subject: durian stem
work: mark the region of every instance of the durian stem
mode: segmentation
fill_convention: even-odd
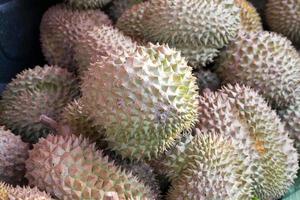
[[[41,115],[40,118],[40,122],[52,129],[57,133],[55,134],[62,135],[69,135],[71,134],[71,130],[69,126],[65,125],[62,125],[57,122],[51,118],[45,115]]]

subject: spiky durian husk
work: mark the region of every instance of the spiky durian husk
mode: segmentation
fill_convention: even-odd
[[[268,0],[266,5],[266,9],[265,13],[267,22],[272,31],[280,33],[286,36],[287,37],[296,44],[299,45],[300,43],[300,4],[298,0]]]
[[[86,31],[90,30],[94,26],[108,25],[112,24],[108,17],[102,11],[98,10],[94,10],[80,11],[74,10],[62,4],[58,4],[48,9],[45,13],[42,19],[41,26],[40,24],[42,50],[45,57],[49,64],[55,65],[59,65],[61,67],[66,67],[73,72],[75,69],[73,44],[78,40],[81,40],[85,38]]]
[[[49,128],[40,123],[40,116],[44,114],[54,119],[58,119],[64,107],[76,97],[79,93],[79,89],[78,84],[74,76],[65,69],[54,66],[49,66],[45,65],[44,67],[37,66],[33,69],[29,69],[25,70],[9,83],[2,95],[2,98],[0,102],[2,108],[2,112],[0,118],[1,123],[11,130],[14,134],[21,135],[22,139],[28,142],[37,142],[38,138],[46,136],[50,130]]]
[[[231,43],[227,49],[222,52],[217,65],[217,73],[224,83],[241,83],[249,86],[257,90],[266,98],[271,102],[274,107],[284,107],[294,103],[296,97],[300,95],[300,57],[298,53],[287,39],[277,34],[268,32],[248,33],[245,32],[238,37],[235,41]]]
[[[25,169],[25,161],[28,157],[29,145],[24,143],[19,136],[15,136],[11,131],[7,130],[6,131],[4,127],[0,127],[0,181],[3,181],[10,184],[20,184],[24,181]]]
[[[288,137],[288,133],[284,129],[284,125],[274,111],[268,105],[261,96],[250,88],[238,85],[234,86],[229,85],[216,93],[207,92],[200,98],[199,115],[199,122],[197,127],[202,130],[209,130],[224,133],[232,137],[236,143],[235,147],[243,158],[243,166],[247,167],[247,171],[251,173],[251,177],[253,180],[253,189],[254,193],[258,198],[263,200],[272,199],[276,199],[283,195],[293,183],[297,173],[298,165],[298,156],[296,150],[293,146],[293,141]]]
[[[101,8],[110,2],[112,0],[64,0],[66,4],[68,4],[70,7],[81,10],[90,9],[95,9]]]
[[[78,66],[78,70],[81,76],[83,76],[89,65],[97,61],[101,61],[105,56],[105,58],[110,57],[110,58],[119,56],[126,53],[133,53],[136,49],[136,43],[127,36],[123,35],[120,31],[111,26],[104,25],[99,27],[94,27],[89,31],[85,32],[85,38],[81,40],[76,42],[74,46],[76,66]]]
[[[138,4],[147,0],[113,0],[111,4],[111,5],[108,10],[108,14],[111,18],[113,21],[117,21],[117,20],[125,11],[133,6],[133,5]]]
[[[18,186],[16,188],[10,187],[9,190],[9,195],[8,193],[9,200],[54,200],[47,193],[39,191],[36,187],[32,188],[26,187],[22,188]]]
[[[75,100],[69,104],[65,107],[61,118],[62,122],[64,125],[68,125],[71,130],[71,132],[75,134],[79,134],[79,133],[90,140],[90,142],[96,142],[98,148],[103,149],[107,147],[107,144],[104,139],[104,135],[105,131],[103,127],[94,125],[94,121],[86,110],[80,99],[76,100]]]
[[[196,72],[195,71],[195,75],[197,78],[198,85],[199,89],[199,92],[202,93],[204,89],[209,89],[213,91],[215,91],[219,88],[221,84],[220,80],[217,75],[217,74],[212,72],[208,70],[204,70],[200,69]]]
[[[223,1],[217,0],[210,1],[204,0],[199,1],[191,0],[152,0],[152,1],[141,3],[125,12],[119,19],[116,26],[124,32],[124,33],[133,37],[144,38],[146,41],[164,43],[168,43],[172,47],[182,50],[182,54],[188,58],[191,65],[198,67],[198,65],[204,65],[212,61],[212,58],[216,56],[219,49],[223,47],[235,38],[239,28],[240,22],[239,10],[233,0],[227,0]]]
[[[235,0],[236,5],[240,8],[240,12],[241,24],[243,30],[246,31],[250,32],[250,31],[254,32],[263,31],[263,28],[260,16],[259,15],[256,10],[256,9],[251,3],[246,0]]]
[[[139,46],[134,54],[126,56],[120,56],[115,59],[110,59],[104,60],[91,66],[85,76],[82,84],[83,102],[90,114],[95,119],[95,123],[103,125],[106,130],[107,139],[111,148],[123,156],[133,159],[150,159],[156,157],[173,144],[174,140],[178,137],[183,130],[191,128],[195,123],[197,119],[198,92],[197,91],[196,79],[192,74],[192,69],[187,64],[184,58],[180,56],[180,53],[164,45],[156,45],[150,44],[146,47]]]
[[[286,108],[280,111],[279,112],[279,113],[282,118],[283,122],[287,123],[286,124],[286,129],[289,131],[290,137],[294,139],[295,141],[295,145],[298,151],[299,154],[300,152],[300,99],[298,99],[295,104],[293,104]]]
[[[58,136],[49,135],[46,139],[40,139],[39,143],[35,144],[33,150],[30,151],[29,158],[26,162],[26,166],[27,172],[26,177],[28,178],[30,185],[35,185],[42,189],[54,195],[60,199],[70,200],[91,199],[103,199],[104,192],[116,192],[120,199],[152,199],[152,194],[149,188],[137,180],[137,178],[115,166],[113,162],[108,162],[108,158],[103,156],[101,151],[96,151],[94,144],[90,144],[87,140],[81,138],[74,135]]]
[[[252,181],[250,177],[245,177],[241,176],[241,168],[239,164],[241,161],[238,160],[239,156],[239,152],[234,147],[233,142],[224,135],[218,133],[211,132],[207,133],[203,133],[197,134],[187,146],[183,153],[180,156],[185,162],[179,177],[172,182],[172,188],[169,192],[167,199],[173,200],[184,199],[196,200],[213,199],[231,200],[252,199],[253,196],[250,185]]]
[[[0,199],[3,200],[9,200],[8,197],[8,190],[6,184],[5,184],[1,182],[0,183]]]

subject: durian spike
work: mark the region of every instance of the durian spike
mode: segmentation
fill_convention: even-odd
[[[115,192],[106,192],[104,195],[104,200],[119,200],[118,194]]]
[[[41,115],[40,118],[40,122],[52,129],[56,134],[61,135],[68,135],[72,134],[71,129],[68,125],[63,125],[58,123],[58,122],[51,118],[45,115]]]

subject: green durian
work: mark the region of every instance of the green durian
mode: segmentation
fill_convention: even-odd
[[[177,178],[172,181],[172,187],[168,194],[167,199],[171,200],[186,199],[192,200],[207,199],[235,200],[248,199],[254,198],[250,188],[252,180],[250,176],[246,176],[240,171],[244,170],[240,164],[241,162],[239,154],[232,140],[225,136],[226,134],[210,132],[205,133],[199,133],[193,138],[191,142],[187,144],[183,152],[178,155],[182,161],[182,168]]]
[[[196,78],[192,74],[192,68],[188,66],[184,58],[176,51],[165,45],[157,45],[149,44],[147,47],[139,46],[135,52],[126,56],[119,56],[115,59],[106,59],[91,66],[83,79],[82,89],[83,95],[82,100],[88,111],[95,120],[95,123],[103,126],[106,130],[106,135],[109,147],[124,157],[132,159],[144,159],[149,160],[156,157],[172,145],[175,139],[179,137],[181,132],[192,127],[197,121],[198,94],[196,82]]]
[[[263,28],[260,16],[257,12],[255,7],[249,2],[246,0],[235,0],[236,5],[240,8],[240,14],[241,22],[241,26],[244,31],[250,32],[254,32],[263,31]]]
[[[22,141],[20,137],[13,134],[10,130],[6,130],[5,127],[0,126],[0,181],[3,181],[7,183],[17,185],[15,184],[20,184],[24,183],[25,167],[25,161],[28,157],[29,145],[23,142]]]
[[[271,30],[282,34],[291,40],[295,45],[299,45],[300,43],[300,2],[297,0],[268,0],[266,4],[265,14],[267,23]]]
[[[8,128],[15,134],[20,135],[23,140],[27,142],[37,142],[40,137],[45,137],[50,131],[50,129],[39,122],[41,114],[44,114],[55,119],[58,119],[64,107],[76,97],[79,95],[79,86],[75,77],[65,69],[54,66],[49,66],[45,65],[44,67],[37,66],[33,69],[27,69],[22,72],[8,84],[2,95],[2,99],[0,101],[0,106],[2,109],[0,118],[0,122]]]
[[[190,64],[196,67],[211,62],[221,48],[227,45],[230,41],[234,39],[240,26],[240,17],[238,8],[233,0],[196,0],[175,0],[171,1],[167,0],[150,0],[150,1],[138,4],[127,11],[120,17],[116,26],[126,34],[133,37],[141,38],[151,42],[167,43],[172,47],[182,51],[183,56],[186,56]]]
[[[42,46],[43,53],[48,63],[52,65],[57,65],[61,67],[66,67],[72,71],[76,71],[76,63],[74,63],[74,43],[79,40],[79,41],[84,40],[87,31],[96,26],[107,25],[111,25],[112,23],[106,14],[99,10],[92,10],[80,11],[74,10],[62,4],[58,4],[49,8],[44,14],[42,20],[40,27],[40,38]]]
[[[90,144],[86,139],[71,134],[69,135],[60,135],[56,136],[50,135],[46,138],[40,139],[39,143],[35,144],[33,150],[30,151],[29,158],[26,162],[26,167],[27,171],[26,176],[29,180],[29,184],[38,186],[41,190],[45,190],[59,199],[69,200],[94,199],[103,199],[106,192],[114,192],[118,194],[119,199],[154,199],[151,190],[130,173],[123,171],[112,162],[108,162],[108,157],[104,157],[101,151],[96,151],[94,144]]]
[[[293,104],[284,109],[279,111],[279,114],[282,118],[283,122],[285,122],[287,131],[289,132],[291,138],[295,140],[295,143],[294,143],[298,151],[299,154],[300,152],[300,99],[296,99],[298,100]]]
[[[87,71],[89,65],[95,62],[100,61],[104,58],[108,58],[118,57],[125,53],[132,53],[136,51],[137,45],[133,40],[118,30],[111,26],[101,25],[103,26],[95,27],[91,28],[91,30],[85,33],[85,38],[76,42],[74,46],[76,66],[78,67],[79,75],[83,76],[85,71]]]
[[[108,14],[113,21],[117,21],[117,20],[124,12],[125,11],[133,6],[133,5],[138,4],[147,0],[113,0],[111,4],[108,9]]]
[[[105,131],[103,127],[94,125],[94,119],[91,118],[89,114],[86,110],[80,99],[77,100],[75,100],[67,105],[62,112],[61,120],[61,124],[69,126],[70,129],[72,133],[77,134],[81,133],[80,134],[85,137],[89,139],[90,142],[96,142],[98,148],[103,149],[107,147],[107,142],[106,144],[104,135]]]
[[[103,7],[110,2],[112,1],[110,0],[64,0],[65,3],[69,6],[76,9],[81,10],[91,9],[95,9],[95,10]]]
[[[284,131],[284,126],[276,112],[271,109],[262,97],[256,92],[248,87],[236,85],[234,86],[228,85],[218,92],[214,93],[210,92],[206,92],[203,97],[200,97],[199,115],[199,120],[197,127],[205,132],[206,130],[219,132],[233,138],[235,147],[243,158],[244,171],[250,174],[253,181],[252,188],[253,194],[261,200],[276,199],[280,198],[294,182],[298,168],[298,155],[296,150],[293,146],[293,140],[288,137],[288,132]]]
[[[250,33],[244,32],[221,53],[220,58],[217,63],[217,69],[216,71],[223,83],[239,83],[247,85],[257,90],[276,108],[286,107],[295,102],[296,97],[300,95],[300,57],[297,51],[287,39],[275,33],[266,32]]]

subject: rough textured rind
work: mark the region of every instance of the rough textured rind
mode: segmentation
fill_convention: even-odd
[[[215,91],[220,88],[221,82],[216,73],[214,73],[208,70],[204,70],[200,69],[196,72],[195,71],[195,75],[197,78],[198,85],[199,89],[199,92],[202,93],[204,89],[210,89],[211,91]]]
[[[266,16],[266,20],[269,26],[272,31],[280,33],[286,36],[287,37],[297,45],[299,45],[300,43],[300,4],[298,0],[268,0],[266,6],[265,14]]]
[[[115,59],[109,59],[91,66],[85,76],[82,86],[83,97],[82,99],[87,109],[95,119],[95,123],[103,125],[106,130],[107,139],[111,148],[123,156],[132,159],[150,159],[156,157],[173,144],[174,140],[178,137],[183,130],[191,128],[195,123],[197,119],[198,92],[197,90],[196,79],[192,74],[192,70],[178,52],[164,45],[156,45],[150,44],[146,47],[138,47],[136,52],[128,56],[120,56]]]
[[[295,140],[295,145],[298,151],[299,154],[300,152],[300,99],[298,99],[295,104],[290,105],[290,106],[283,110],[279,111],[279,113],[282,118],[283,122],[287,123],[286,124],[286,128],[289,132],[291,138]]]
[[[172,47],[182,51],[182,55],[187,57],[190,64],[196,67],[202,66],[212,61],[217,54],[219,49],[222,48],[235,38],[240,26],[240,19],[239,10],[233,0],[227,0],[223,1],[217,0],[210,1],[206,0],[175,0],[171,1],[167,0],[151,0],[151,1],[138,4],[127,11],[120,17],[116,26],[126,34],[133,37],[141,38],[151,42],[168,43]]]
[[[110,2],[112,0],[64,0],[70,7],[81,10],[90,9],[97,9],[101,8]]]
[[[3,181],[10,184],[20,184],[24,181],[25,169],[25,161],[28,157],[29,145],[24,143],[19,136],[15,136],[11,131],[7,130],[6,131],[4,127],[0,127],[0,181]]]
[[[44,114],[54,119],[58,120],[63,108],[79,94],[79,86],[74,76],[65,69],[54,66],[49,66],[45,65],[44,67],[37,66],[33,69],[27,69],[22,72],[8,84],[2,95],[2,98],[0,102],[2,108],[2,112],[0,118],[1,123],[11,130],[14,133],[21,136],[24,141],[31,142],[36,142],[41,137],[45,137],[50,132],[49,128],[40,123],[40,115]]]
[[[71,132],[75,134],[79,134],[89,139],[90,142],[96,142],[98,148],[103,149],[107,147],[107,143],[105,142],[104,137],[105,131],[103,127],[94,125],[94,121],[86,110],[80,99],[76,100],[75,100],[69,104],[65,107],[61,118],[62,122],[64,125],[68,125],[71,130]]]
[[[181,154],[177,155],[182,159],[183,166],[178,178],[174,179],[172,182],[172,187],[168,195],[167,199],[172,200],[179,200],[183,199],[196,200],[214,199],[231,200],[252,199],[253,195],[251,192],[250,183],[252,182],[250,177],[245,177],[241,176],[241,169],[238,152],[234,147],[232,140],[228,139],[225,135],[212,132],[206,133],[198,133],[186,147]]]
[[[228,136],[232,137],[235,147],[243,158],[243,164],[251,175],[253,182],[253,192],[258,198],[264,200],[273,199],[277,199],[281,197],[293,183],[297,173],[298,167],[298,156],[296,150],[293,146],[293,140],[289,139],[288,134],[284,129],[284,125],[276,114],[267,104],[264,100],[258,93],[247,87],[235,85],[235,86],[228,85],[217,93],[206,92],[200,99],[199,114],[199,122],[197,125],[198,129],[227,133]]]
[[[26,187],[22,188],[18,186],[15,188],[11,187],[9,188],[9,192],[8,197],[9,195],[9,200],[54,200],[49,195],[44,192],[39,191],[36,187],[32,188]]]
[[[111,4],[111,5],[108,10],[108,14],[113,21],[117,21],[120,16],[128,9],[132,7],[132,6],[140,3],[145,1],[147,0],[113,0]]]
[[[285,38],[275,33],[265,32],[260,32],[256,33],[243,33],[222,52],[218,61],[217,68],[217,72],[219,76],[224,83],[239,83],[247,85],[257,90],[266,98],[271,102],[274,107],[285,107],[295,102],[296,97],[300,95],[300,57],[298,53],[289,41]]]
[[[6,184],[5,184],[1,182],[0,183],[0,199],[3,200],[9,200],[8,197],[8,192]]]
[[[103,59],[108,58],[112,59],[114,57],[118,57],[124,54],[129,54],[135,52],[137,45],[130,37],[124,35],[123,33],[111,26],[103,25],[99,27],[94,27],[85,33],[85,38],[76,42],[74,46],[76,66],[78,66],[79,75],[83,76],[85,72],[92,63],[103,60]]]
[[[95,26],[108,25],[112,24],[108,17],[102,11],[98,10],[91,10],[81,11],[73,10],[62,4],[58,4],[48,9],[43,16],[40,28],[41,33],[40,38],[42,46],[43,53],[45,57],[49,64],[53,65],[57,65],[61,67],[67,67],[70,71],[75,71],[76,67],[74,61],[74,52],[73,47],[75,42],[79,40],[84,40],[86,32]]]
[[[45,190],[60,199],[70,200],[91,199],[102,199],[106,192],[116,192],[120,199],[152,199],[151,192],[149,188],[137,180],[137,178],[115,166],[113,162],[108,162],[108,157],[103,157],[102,152],[95,150],[95,145],[91,144],[86,140],[74,135],[60,136],[54,136],[50,135],[45,139],[40,139],[39,143],[35,144],[33,150],[30,151],[29,158],[26,162],[26,166],[27,172],[26,177],[28,178],[30,185],[37,185],[40,189]]]
[[[260,16],[259,15],[256,10],[256,9],[251,3],[246,0],[235,0],[236,5],[240,8],[240,12],[241,24],[243,30],[248,32],[252,31],[253,32],[263,31],[263,28]]]

